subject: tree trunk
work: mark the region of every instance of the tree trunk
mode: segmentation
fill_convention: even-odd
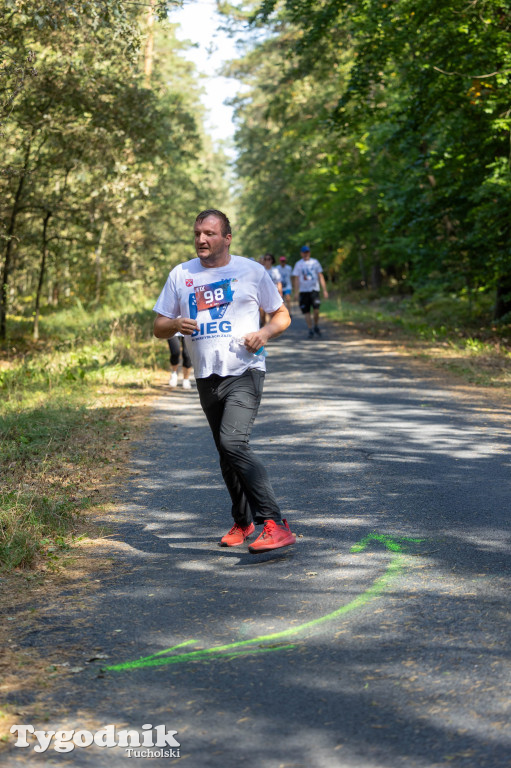
[[[154,45],[154,24],[155,4],[155,0],[150,0],[150,4],[147,13],[147,20],[148,34],[146,42],[144,58],[144,66],[145,84],[147,88],[150,88],[153,67]]]
[[[369,288],[366,268],[364,257],[363,249],[364,247],[361,242],[360,237],[356,234],[355,241],[358,256],[358,260],[361,277],[361,282],[364,288],[367,289]]]
[[[375,190],[373,190],[372,202],[371,206],[372,214],[372,250],[371,259],[372,263],[371,270],[371,288],[375,290],[380,290],[382,283],[382,276],[379,253],[379,222],[377,201],[375,195]]]
[[[34,318],[33,331],[33,340],[36,341],[39,339],[39,328],[40,302],[45,273],[48,250],[48,240],[47,233],[49,220],[52,214],[51,212],[46,212],[43,225],[43,229],[42,252],[38,284],[36,294]]]
[[[496,298],[493,317],[494,320],[499,320],[511,312],[511,275],[501,276],[498,281],[496,292]]]
[[[23,167],[16,192],[13,204],[7,232],[7,240],[5,248],[1,282],[0,289],[0,339],[5,341],[6,335],[6,320],[8,296],[8,287],[11,270],[12,260],[12,250],[17,217],[20,209],[24,185],[27,173],[34,131],[32,132],[25,151]]]
[[[96,285],[95,296],[96,302],[99,302],[101,293],[102,264],[101,259],[102,251],[108,225],[107,221],[103,221],[99,239],[95,252],[96,280]]]
[[[382,285],[382,275],[380,263],[378,257],[376,256],[371,269],[371,288],[374,290],[379,290]]]

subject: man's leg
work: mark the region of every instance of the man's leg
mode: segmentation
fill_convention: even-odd
[[[234,377],[225,386],[224,412],[220,432],[220,443],[222,455],[234,470],[243,492],[243,497],[248,500],[254,522],[258,524],[264,523],[268,520],[281,521],[280,510],[264,465],[250,447],[249,440],[255,418],[257,414],[263,390],[264,380],[264,372],[251,369],[239,377]]]
[[[238,377],[208,377],[213,380],[211,387],[207,379],[198,380],[198,388],[204,410],[211,426],[220,455],[222,473],[233,502],[232,513],[236,524],[220,542],[224,546],[235,546],[243,543],[253,531],[253,525],[248,522],[251,516],[255,523],[264,523],[263,532],[249,547],[249,551],[255,554],[272,550],[295,543],[296,537],[290,530],[286,520],[282,520],[275,496],[264,467],[250,448],[248,442],[262,394],[264,372],[250,370]]]
[[[178,374],[178,369],[180,349],[179,342],[178,338],[175,336],[167,340],[169,348],[170,355],[170,359],[171,373],[169,381],[169,387],[177,387],[178,379],[177,372]]]
[[[278,505],[264,466],[249,446],[249,438],[261,398],[265,373],[248,369],[242,376],[222,377],[210,377],[197,382],[202,406],[210,425],[220,457],[220,463],[222,474],[232,500],[232,514],[235,522],[244,527],[249,525],[252,520],[256,523],[263,523],[270,519],[280,522],[281,517]]]
[[[182,364],[183,378],[183,389],[191,389],[190,376],[191,371],[192,367],[191,359],[184,341],[184,337],[181,337]]]
[[[301,312],[305,319],[308,329],[308,334],[310,338],[314,335],[313,326],[313,321],[311,315],[311,307],[310,294],[307,292],[300,292],[299,297],[299,304]]]
[[[314,333],[320,337],[321,333],[319,326],[319,319],[320,303],[319,292],[312,292],[312,301],[314,321]]]
[[[226,379],[218,376],[212,376],[205,379],[197,379],[197,384],[201,405],[208,421],[219,455],[221,472],[232,502],[231,513],[235,523],[242,527],[248,527],[252,522],[252,512],[248,500],[245,495],[236,471],[231,465],[228,459],[221,450],[220,435],[225,404],[222,394],[219,390],[221,384]]]
[[[314,309],[313,313],[314,315],[314,326],[313,331],[316,336],[321,336],[321,331],[319,327],[319,309]]]

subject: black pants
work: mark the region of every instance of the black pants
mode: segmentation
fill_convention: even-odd
[[[252,523],[261,524],[270,519],[281,522],[281,514],[265,468],[249,446],[249,438],[261,399],[265,374],[261,371],[248,369],[243,375],[223,377],[217,375],[196,379],[201,405],[210,425],[220,458],[221,471],[232,501],[232,515],[236,523],[244,527]]]

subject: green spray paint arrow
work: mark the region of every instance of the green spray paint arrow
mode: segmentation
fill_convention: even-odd
[[[381,534],[371,533],[351,548],[351,553],[358,553],[364,550],[371,541],[379,542],[394,555],[385,572],[367,589],[347,604],[330,613],[295,627],[271,634],[259,636],[251,639],[205,649],[174,654],[175,651],[197,642],[196,640],[189,640],[154,654],[131,661],[104,667],[102,671],[124,671],[146,667],[152,667],[194,661],[210,661],[216,658],[233,658],[237,656],[295,648],[295,645],[276,642],[322,625],[363,606],[383,593],[392,579],[396,577],[406,564],[406,557],[398,540]],[[399,541],[421,542],[421,539],[400,538]]]

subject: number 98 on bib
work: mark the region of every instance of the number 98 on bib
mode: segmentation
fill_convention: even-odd
[[[197,310],[201,311],[209,309],[213,307],[231,303],[233,299],[233,294],[230,280],[225,280],[210,284],[195,287],[195,294],[197,305]]]

